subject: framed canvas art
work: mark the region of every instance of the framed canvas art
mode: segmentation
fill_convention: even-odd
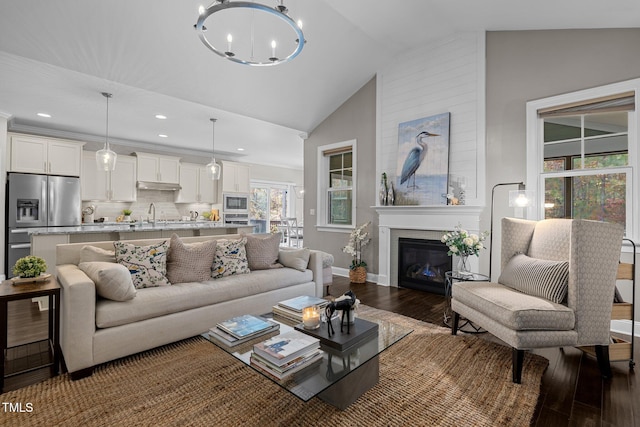
[[[450,114],[449,112],[398,124],[398,148],[395,199],[395,205],[438,205],[447,204],[447,188],[449,153],[449,138]]]

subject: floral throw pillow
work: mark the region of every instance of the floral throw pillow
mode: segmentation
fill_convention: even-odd
[[[128,243],[118,241],[114,242],[116,262],[125,266],[131,274],[133,283],[136,289],[171,285],[166,276],[166,267],[167,253],[169,245],[166,241],[161,243],[147,246],[138,246]]]
[[[212,275],[213,279],[236,274],[243,274],[250,273],[246,252],[245,244],[247,239],[243,238],[238,240],[229,240],[223,239],[217,240],[216,253],[212,267]]]

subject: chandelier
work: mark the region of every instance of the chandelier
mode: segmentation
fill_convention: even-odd
[[[282,0],[274,7],[247,1],[215,0],[207,9],[201,6],[197,22],[194,26],[197,31],[202,42],[212,51],[218,55],[236,63],[253,66],[271,66],[287,62],[295,58],[302,50],[306,41],[303,34],[301,21],[295,22],[288,14],[288,10]],[[208,27],[204,25],[209,18]]]
[[[110,149],[109,142],[109,100],[113,95],[110,93],[102,92],[102,94],[106,99],[107,106],[106,109],[106,126],[105,141],[103,149],[96,152],[96,161],[98,170],[107,171],[111,171],[115,170],[117,155],[115,152]]]

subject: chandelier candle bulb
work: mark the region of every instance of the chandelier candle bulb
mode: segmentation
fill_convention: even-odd
[[[319,328],[320,324],[320,312],[318,306],[310,306],[303,308],[302,314],[304,328],[310,330]]]
[[[228,34],[227,37],[227,52],[224,52],[228,55],[233,55],[232,50],[232,44],[233,38],[231,34]]]

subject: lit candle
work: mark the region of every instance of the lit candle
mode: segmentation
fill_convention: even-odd
[[[320,315],[319,310],[317,306],[304,307],[302,313],[303,320],[303,324],[305,329],[317,329],[320,325]]]
[[[232,41],[233,39],[231,34],[228,34],[227,37],[228,48],[227,51],[230,52],[232,51],[231,47],[232,45]]]
[[[271,44],[272,50],[272,57],[275,58],[276,56],[276,47],[277,45],[275,40],[272,40]]]

